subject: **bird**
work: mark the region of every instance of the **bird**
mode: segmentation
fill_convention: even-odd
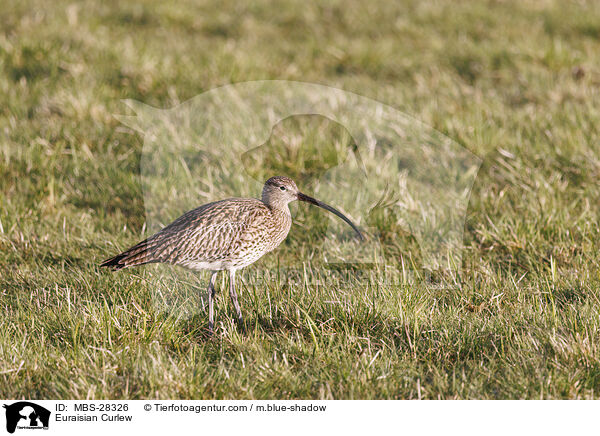
[[[270,177],[264,184],[261,199],[249,198],[230,198],[206,204],[185,213],[158,232],[121,253],[102,262],[100,266],[116,270],[152,263],[162,263],[180,266],[193,271],[211,270],[208,286],[208,300],[209,334],[212,335],[214,330],[214,318],[215,280],[218,272],[226,270],[229,274],[229,293],[234,306],[239,324],[243,325],[243,318],[235,287],[235,276],[237,271],[253,263],[279,246],[286,239],[291,227],[292,219],[288,203],[298,200],[320,207],[336,215],[352,227],[362,242],[364,237],[358,227],[339,210],[301,192],[293,180],[284,176]]]

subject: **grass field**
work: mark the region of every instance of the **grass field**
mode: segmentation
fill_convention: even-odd
[[[598,230],[600,191],[600,6],[597,2],[535,1],[483,1],[327,2],[319,6],[300,1],[240,3],[235,1],[161,2],[7,0],[0,10],[0,317],[0,398],[194,398],[479,399],[598,398],[600,394],[600,235]],[[246,318],[245,332],[235,327],[233,308],[225,292],[219,292],[216,337],[206,340],[206,313],[187,318],[159,310],[154,303],[152,279],[169,269],[161,266],[112,273],[98,268],[99,262],[142,238],[146,219],[140,177],[141,135],[119,123],[113,115],[127,112],[120,99],[135,99],[160,108],[169,108],[216,86],[257,79],[303,80],[338,87],[384,102],[437,129],[483,159],[471,196],[465,225],[462,267],[453,275],[454,287],[437,287],[424,280],[396,284],[385,282],[376,270],[349,280],[307,263],[307,275],[319,275],[327,285],[305,280],[286,284],[275,277],[263,286],[247,280],[240,299]],[[258,263],[257,267],[275,267],[308,252],[322,235],[311,236],[295,223],[287,243]],[[180,272],[183,281],[203,287],[207,276]],[[408,237],[397,253],[410,258],[414,243]],[[311,120],[299,124],[309,133]]]

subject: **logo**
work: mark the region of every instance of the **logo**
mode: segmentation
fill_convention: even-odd
[[[2,405],[6,410],[6,428],[9,433],[14,433],[16,429],[48,429],[51,412],[45,408],[34,403],[25,401],[21,401],[8,405]]]
[[[276,256],[251,269],[245,277],[260,283],[284,272],[284,280],[297,281],[297,271],[304,280],[324,280],[341,275],[360,280],[372,271],[384,271],[390,283],[412,282],[422,278],[437,286],[455,286],[445,271],[462,269],[463,236],[471,190],[482,160],[459,143],[432,128],[383,103],[343,90],[311,83],[269,80],[233,84],[210,90],[170,109],[158,109],[129,99],[125,102],[135,114],[116,116],[122,123],[144,135],[140,166],[147,227],[153,233],[175,218],[174,211],[192,210],[205,201],[236,197],[254,197],[261,192],[265,180],[275,175],[287,175],[317,198],[334,202],[336,208],[354,220],[368,237],[358,245],[343,224],[306,207],[292,206],[292,212],[299,228],[291,232],[290,243],[310,245],[311,274],[307,274],[302,256]],[[201,306],[188,297],[188,287],[168,286],[169,281],[184,282],[182,270],[170,269],[151,275],[156,282],[155,304],[158,308],[192,316]],[[199,175],[207,176],[199,185]],[[325,274],[317,273],[320,266]]]

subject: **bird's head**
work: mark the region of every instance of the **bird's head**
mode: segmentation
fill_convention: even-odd
[[[262,201],[266,204],[272,207],[283,209],[291,202],[297,200],[298,198],[299,191],[294,181],[288,177],[280,176],[275,176],[267,180],[264,185],[262,193]]]
[[[362,241],[364,239],[358,228],[344,215],[336,209],[299,191],[294,181],[288,177],[280,176],[276,176],[266,180],[262,193],[262,201],[270,207],[289,212],[288,204],[293,201],[297,200],[307,202],[329,211],[338,216],[353,228]]]

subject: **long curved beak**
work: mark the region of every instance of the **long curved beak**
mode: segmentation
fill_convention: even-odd
[[[364,239],[363,235],[359,230],[346,216],[336,209],[322,202],[300,192],[297,195],[298,200],[306,202],[315,205],[324,209],[336,215],[352,227],[359,237],[362,242]]]

